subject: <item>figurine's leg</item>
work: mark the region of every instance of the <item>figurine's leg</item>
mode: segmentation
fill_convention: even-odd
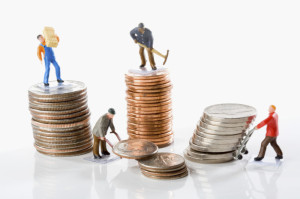
[[[277,143],[277,139],[275,136],[271,142],[271,145],[274,149],[277,154],[276,158],[277,157],[282,157],[278,159],[282,159],[283,154],[281,149]]]
[[[142,47],[140,47],[139,52],[141,60],[141,66],[139,67],[144,67],[146,65],[146,61],[144,53],[144,48]]]
[[[49,75],[50,69],[50,60],[49,62],[46,58],[44,61],[45,61],[45,69],[44,80],[44,84],[48,84]]]
[[[93,152],[94,158],[99,159],[97,158],[101,158],[100,154],[99,153],[99,141],[98,136],[97,138],[94,134],[93,136],[94,140],[93,148]]]
[[[101,153],[104,155],[110,155],[110,154],[107,150],[106,145],[106,141],[104,140],[99,141],[101,142]]]
[[[53,60],[52,61],[53,66],[54,65],[56,73],[56,75],[58,82],[63,82],[63,80],[61,78],[60,66],[58,64],[55,59]]]
[[[153,70],[156,70],[156,66],[153,54],[150,50],[147,50],[148,55],[150,63],[151,66]]]
[[[260,151],[258,157],[260,158],[264,158],[267,147],[270,142],[271,142],[272,138],[273,137],[268,136],[267,135],[263,141],[262,140]]]

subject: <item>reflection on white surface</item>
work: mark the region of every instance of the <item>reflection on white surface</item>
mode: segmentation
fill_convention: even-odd
[[[299,198],[298,180],[299,174],[299,166],[298,159],[288,159],[289,156],[285,156],[285,161],[278,166],[275,170],[268,166],[259,168],[252,166],[248,166],[255,164],[250,155],[246,155],[243,160],[220,164],[199,164],[188,161],[186,162],[189,170],[189,176],[185,178],[174,180],[157,180],[148,178],[142,175],[138,166],[137,161],[133,160],[122,159],[105,164],[101,164],[84,160],[85,157],[90,157],[92,153],[81,156],[69,157],[51,157],[40,154],[32,148],[14,151],[13,153],[8,153],[0,154],[0,185],[1,189],[0,194],[0,199],[13,198],[56,199],[64,199],[68,198],[77,199],[112,199],[127,198],[146,199],[151,198],[174,199],[185,199],[204,198],[215,199],[219,198],[224,199],[235,199],[252,198],[256,199]],[[174,144],[159,151],[171,151],[181,155],[189,140],[184,140],[176,139]],[[277,165],[276,160],[272,159],[273,165]],[[12,154],[18,154],[17,158]],[[267,163],[267,157],[264,164]]]

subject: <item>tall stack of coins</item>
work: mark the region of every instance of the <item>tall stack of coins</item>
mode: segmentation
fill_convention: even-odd
[[[189,147],[185,150],[184,155],[186,159],[196,162],[203,163],[220,163],[229,161],[233,160],[234,151],[236,150],[239,145],[241,140],[245,134],[250,125],[254,120],[256,116],[256,109],[250,106],[239,104],[218,104],[207,107],[204,111],[203,115],[198,123],[193,135],[189,143]]]
[[[113,152],[117,155],[124,158],[133,159],[137,160],[140,168],[143,175],[150,178],[161,179],[176,179],[186,177],[188,173],[184,158],[178,154],[170,153],[158,153],[158,147],[152,142],[146,140],[138,139],[131,139],[127,140],[123,140],[116,144],[113,148]]]
[[[169,145],[173,142],[172,121],[172,110],[171,93],[172,85],[170,80],[168,71],[164,68],[163,70],[152,72],[131,71],[127,74],[125,76],[127,88],[127,98],[128,134],[131,139],[144,139],[153,142],[159,147],[164,147]]]
[[[34,145],[38,152],[49,155],[56,156],[68,156],[84,154],[91,151],[92,147],[92,140],[90,126],[90,113],[87,102],[87,90],[84,83],[76,81],[66,81],[63,83],[58,83],[54,82],[50,82],[50,87],[45,87],[43,83],[36,84],[29,88],[28,94],[29,96],[29,107],[32,117],[32,122],[33,134],[35,141]]]

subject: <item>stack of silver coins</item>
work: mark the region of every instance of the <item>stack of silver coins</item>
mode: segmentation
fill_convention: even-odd
[[[239,145],[241,140],[245,135],[247,130],[254,120],[256,116],[256,109],[250,106],[246,105],[238,104],[233,104],[229,103],[227,104],[219,104],[210,106],[205,109],[203,114],[200,120],[197,125],[192,137],[189,142],[189,146],[184,152],[184,157],[191,161],[202,163],[221,163],[233,160],[234,156],[234,152]]]
[[[33,134],[35,141],[34,145],[38,152],[48,155],[57,156],[67,156],[78,155],[90,152],[92,148],[92,140],[90,124],[90,113],[87,102],[87,90],[84,83],[76,81],[65,81],[64,83],[50,82],[50,86],[45,87],[42,83],[36,84],[29,88],[28,94],[29,98],[29,109],[32,116],[32,120],[31,122],[33,130]]]

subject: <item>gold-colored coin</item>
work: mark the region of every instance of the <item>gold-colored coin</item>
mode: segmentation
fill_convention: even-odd
[[[154,97],[163,96],[170,95],[170,92],[169,91],[165,92],[151,93],[137,93],[127,90],[126,89],[126,93],[128,96],[135,97]]]
[[[146,131],[134,130],[127,128],[128,133],[140,135],[156,135],[168,133],[172,130],[170,129],[158,131]]]
[[[136,103],[127,102],[127,106],[132,107],[139,107],[143,108],[158,107],[170,105],[172,104],[172,100],[170,99],[171,100],[156,103],[152,104]]]
[[[134,104],[154,104],[161,103],[167,101],[168,101],[172,98],[168,97],[167,98],[152,100],[143,100],[145,99],[138,100],[130,98],[126,98],[127,102],[127,103]]]
[[[175,176],[180,175],[187,172],[187,168],[185,166],[183,169],[171,172],[153,172],[141,169],[141,172],[145,175],[155,176],[160,177],[171,177]]]
[[[169,140],[173,138],[173,134],[163,137],[155,137],[157,138],[149,137],[141,136],[137,135],[129,134],[130,139],[142,139],[150,141],[155,143],[158,142],[171,141]]]
[[[150,114],[141,114],[129,113],[128,111],[127,116],[130,117],[134,118],[137,119],[135,118],[148,119],[154,119],[152,120],[156,119],[161,120],[167,118],[172,117],[172,111],[168,111],[170,112],[159,113],[148,115]]]
[[[127,124],[129,125],[127,126],[131,128],[132,129],[146,128],[144,129],[151,128],[149,129],[153,128],[163,128],[172,126],[172,123],[158,124],[144,125],[146,124],[136,124],[128,122]]]
[[[52,128],[50,129],[60,128],[64,129],[65,128],[77,127],[81,127],[86,126],[87,123],[89,123],[89,116],[88,118],[82,121],[69,124],[46,124],[38,122],[32,119],[31,124],[32,122],[32,125],[45,128]]]
[[[69,156],[73,156],[82,155],[88,153],[92,151],[92,146],[89,147],[85,149],[72,152],[61,152],[57,153],[53,152],[46,152],[43,150],[39,150],[41,149],[36,147],[37,151],[40,153],[45,154],[43,155],[56,156],[62,156],[60,157]]]
[[[159,148],[162,148],[170,145],[174,142],[174,138],[172,138],[166,141],[154,142]]]
[[[133,137],[137,136],[142,139],[145,138],[161,138],[166,137],[174,134],[173,133],[172,131],[169,132],[161,134],[145,134],[145,135],[130,133],[128,131],[128,135]]]
[[[153,90],[147,89],[135,89],[133,90],[132,88],[128,88],[128,90],[133,92],[140,93],[153,93],[162,92],[171,91],[173,87],[172,85],[167,87],[156,89],[151,89]]]
[[[39,119],[53,120],[57,120],[73,118],[81,116],[89,113],[89,109],[88,108],[83,110],[82,110],[78,112],[73,113],[64,115],[55,115],[41,114],[31,113],[32,117]]]
[[[130,119],[130,117],[128,117],[128,123],[136,124],[147,125],[165,124],[168,123],[172,122],[172,117],[171,117],[167,119],[155,121],[151,120],[140,120]]]
[[[68,115],[82,111],[88,109],[88,105],[86,104],[84,104],[84,105],[77,108],[72,109],[68,110],[52,111],[46,111],[34,109],[29,109],[31,113],[31,114],[42,115],[55,116],[60,115]]]
[[[138,111],[147,113],[148,112],[154,113],[157,112],[165,112],[165,110],[171,110],[172,106],[172,104],[168,104],[166,105],[154,107],[138,107],[128,106],[127,109],[128,111],[132,111],[136,112]]]
[[[124,158],[133,159],[140,159],[148,157],[153,155],[157,153],[158,149],[158,147],[153,143],[145,140],[137,139],[131,139],[129,140],[124,140],[117,143],[113,148],[113,152],[117,155]]]
[[[150,115],[162,113],[168,112],[172,110],[172,108],[168,108],[170,109],[161,110],[149,111],[144,111],[132,110],[128,109],[127,112],[128,110],[128,114],[133,114],[146,115]]]
[[[137,86],[127,85],[128,90],[135,92],[133,91],[137,90],[160,90],[165,88],[168,87],[172,86],[171,82],[163,84],[152,85],[142,86]]]
[[[171,131],[172,129],[172,125],[170,124],[168,125],[163,127],[149,128],[147,128],[143,127],[145,128],[138,127],[140,128],[135,128],[131,126],[128,126],[128,129],[132,130],[136,130],[144,132],[154,132],[167,131]]]
[[[32,118],[36,121],[41,123],[50,124],[69,124],[77,122],[82,121],[90,117],[90,113],[89,112],[84,115],[78,116],[78,117],[63,119],[40,119],[33,116]]]
[[[126,85],[131,86],[147,86],[158,85],[167,84],[171,82],[170,79],[166,79],[164,78],[163,80],[159,81],[148,82],[140,81],[131,81],[127,79],[125,79],[125,81]]]

